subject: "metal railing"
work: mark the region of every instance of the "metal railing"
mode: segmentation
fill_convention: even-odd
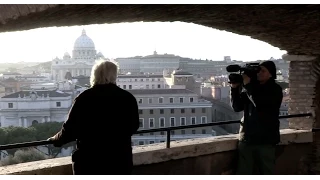
[[[210,122],[212,123],[199,124],[191,125],[179,126],[163,128],[154,129],[142,130],[136,132],[135,134],[140,134],[156,132],[162,132],[166,131],[166,147],[170,149],[170,144],[171,138],[170,140],[172,130],[187,129],[203,127],[214,126],[232,124],[240,123],[240,120],[230,120],[231,121]],[[42,140],[40,141],[36,141],[20,143],[10,144],[4,145],[0,145],[0,151],[2,150],[20,148],[24,148],[29,147],[46,145],[53,144],[53,142],[51,141],[46,140]],[[283,116],[279,116],[279,119],[284,119],[300,117],[308,117],[312,116],[312,113],[307,113],[303,114],[299,114]],[[318,131],[320,131],[320,129],[312,129],[313,132]]]

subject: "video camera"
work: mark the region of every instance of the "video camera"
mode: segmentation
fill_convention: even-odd
[[[257,74],[260,70],[260,68],[259,63],[247,63],[242,67],[238,65],[230,65],[226,67],[227,72],[228,72],[232,73],[229,76],[229,83],[234,84],[238,83],[240,84],[244,83],[243,82],[242,74],[245,74],[252,80],[250,81],[254,83],[257,82]],[[235,72],[239,72],[240,73],[235,73]]]

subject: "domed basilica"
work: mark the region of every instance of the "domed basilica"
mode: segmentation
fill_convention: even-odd
[[[65,76],[67,72],[71,73],[72,77],[83,75],[84,76],[90,76],[91,72],[91,69],[94,64],[96,60],[107,60],[100,51],[98,54],[95,49],[95,46],[93,40],[89,37],[87,35],[85,30],[83,30],[81,36],[77,38],[74,44],[74,48],[72,52],[72,58],[68,52],[65,53],[62,59],[61,59],[57,57],[56,58],[52,60],[52,64],[51,68],[52,74],[52,79],[58,81],[65,80]]]

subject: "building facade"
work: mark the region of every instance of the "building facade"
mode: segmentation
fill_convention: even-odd
[[[138,89],[134,90],[127,90],[136,97],[139,108],[140,126],[139,130],[161,128],[196,124],[200,124],[212,122],[212,104],[208,101],[199,98],[198,95],[191,91],[184,89],[156,89],[152,90],[142,89]],[[215,135],[211,127],[202,127],[204,128],[199,128],[179,130],[171,131],[172,140],[211,136]],[[166,138],[166,132],[156,132],[158,133],[141,134],[133,137],[133,144],[136,145],[150,144],[155,143],[164,142]]]
[[[0,100],[0,113],[1,127],[15,126],[28,127],[35,123],[40,123],[54,121],[60,122],[65,121],[70,108],[71,107],[72,99],[71,95],[60,91],[56,91],[40,90],[34,91],[20,91],[9,95],[3,96]]]
[[[165,81],[163,76],[161,75],[118,75],[117,80],[117,82],[116,82],[118,86],[124,89],[164,89],[165,87]]]

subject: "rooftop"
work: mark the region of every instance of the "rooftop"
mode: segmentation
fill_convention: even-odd
[[[36,90],[37,95],[41,97],[42,96],[47,97],[47,96],[49,93],[49,97],[66,97],[70,96],[69,94],[61,92],[62,91],[56,91],[52,90],[54,91],[42,90]],[[19,95],[22,99],[25,96],[26,97],[30,96],[31,91],[20,91],[18,92],[1,97],[2,98],[19,98]]]

